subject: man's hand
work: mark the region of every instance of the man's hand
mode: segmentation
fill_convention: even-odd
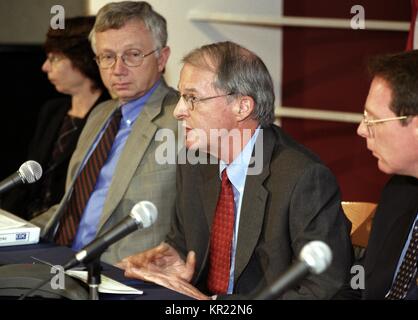
[[[129,277],[139,278],[143,280],[152,282],[185,295],[189,296],[196,299],[203,300],[211,300],[211,297],[207,296],[201,292],[187,281],[182,278],[178,276],[172,275],[167,274],[156,271],[151,271],[141,268],[131,268],[129,271]],[[127,275],[127,272],[124,273]]]
[[[138,254],[130,256],[122,260],[117,266],[125,270],[125,276],[129,277],[138,278],[138,272],[133,272],[133,269],[139,269],[143,271],[160,273],[165,275],[178,277],[190,283],[194,273],[196,261],[195,253],[191,251],[187,254],[186,262],[183,260],[175,249],[166,243],[163,243],[156,247]],[[139,277],[141,280],[146,280],[140,277]]]
[[[175,249],[166,243],[163,243],[156,247],[141,253],[127,257],[116,265],[125,270],[125,276],[152,282],[197,299],[211,299],[202,293],[190,284],[192,278],[194,273],[196,261],[195,253],[191,251],[187,254],[186,262],[183,260]]]

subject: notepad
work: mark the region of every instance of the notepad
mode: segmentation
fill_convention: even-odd
[[[123,284],[108,277],[101,274],[101,283],[98,289],[100,293],[123,294],[136,294],[140,295],[144,292]],[[66,274],[70,276],[78,279],[86,283],[88,278],[88,271],[72,270],[71,269],[66,271]]]

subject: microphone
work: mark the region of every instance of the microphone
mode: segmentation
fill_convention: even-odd
[[[332,253],[328,245],[321,241],[311,241],[303,247],[300,253],[298,261],[296,262],[270,286],[254,297],[255,300],[269,300],[278,298],[284,293],[293,287],[310,273],[319,274],[326,270],[332,262]]]
[[[64,271],[74,267],[82,262],[87,262],[95,258],[103,252],[107,247],[129,234],[138,229],[144,229],[149,227],[154,223],[157,218],[158,212],[156,207],[151,201],[139,201],[132,209],[129,215],[112,229],[96,239],[86,246],[80,251],[64,266]]]
[[[19,185],[29,183],[29,184],[39,180],[42,175],[42,168],[39,163],[35,161],[29,160],[24,163],[20,166],[19,170],[0,182],[0,194],[1,194]]]
[[[95,258],[99,255],[109,246],[125,236],[138,229],[144,229],[150,227],[156,220],[158,213],[157,209],[153,203],[149,201],[140,201],[132,208],[129,216],[124,219],[111,230],[110,230],[98,238],[94,240],[80,251],[63,267],[65,271],[72,268],[82,262],[87,262]],[[31,295],[49,282],[55,275],[54,273],[52,276],[46,279],[23,295],[17,300],[22,300]]]

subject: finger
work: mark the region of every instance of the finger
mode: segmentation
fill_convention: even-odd
[[[144,280],[146,280],[146,271],[142,269],[133,267],[131,267],[126,269],[124,274],[125,276],[125,277],[137,279]]]
[[[194,251],[189,251],[189,252],[186,258],[185,271],[183,275],[181,277],[188,282],[190,282],[191,281],[194,274],[195,269],[196,265],[196,255]]]
[[[125,270],[128,266],[131,263],[127,262],[129,261],[124,259],[115,264],[115,266],[123,270]]]
[[[160,254],[165,255],[169,255],[176,254],[177,252],[175,249],[168,244],[164,242],[161,243],[161,244],[156,247],[156,251]]]

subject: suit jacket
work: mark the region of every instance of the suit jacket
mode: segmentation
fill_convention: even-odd
[[[416,217],[418,210],[418,179],[412,177],[402,176],[394,176],[389,180],[382,193],[374,219],[366,253],[364,265],[365,271],[365,288],[363,294],[363,299],[383,299],[390,288],[394,277],[399,259],[413,223]]]
[[[340,193],[334,176],[313,154],[292,140],[278,127],[272,126],[263,130],[263,140],[258,137],[256,144],[262,143],[263,157],[263,169],[260,175],[247,175],[244,191],[239,226],[234,279],[234,294],[247,296],[265,288],[288,269],[306,243],[313,240],[322,240],[329,245],[333,253],[333,261],[327,271],[320,275],[309,275],[295,290],[291,290],[282,296],[287,299],[330,299],[348,280],[352,257],[352,248],[349,234],[351,225],[344,215],[340,205]],[[177,178],[177,205],[176,215],[167,241],[185,256],[190,249],[196,252],[197,263],[193,281],[204,292],[207,275],[209,247],[212,222],[220,189],[219,165],[195,165],[185,164],[178,167]]]
[[[84,119],[78,121],[77,130],[71,134],[71,140],[64,151],[54,163],[50,162],[54,146],[57,140],[64,118],[71,107],[71,97],[64,97],[55,99],[48,101],[41,109],[37,121],[36,129],[28,149],[28,154],[27,159],[39,162],[43,169],[43,174],[41,178],[37,183],[22,185],[18,189],[14,189],[2,198],[2,208],[28,219],[43,207],[46,208],[60,201],[65,192],[65,184],[68,166],[72,155],[76,147],[77,142],[83,128],[90,113],[98,104],[111,98],[108,93],[104,92],[97,100]],[[44,193],[49,193],[47,200]],[[46,179],[48,179],[47,185],[44,185]]]
[[[178,100],[178,95],[176,91],[168,87],[163,80],[148,100],[134,124],[117,164],[105,202],[98,228],[97,236],[113,227],[129,214],[133,206],[141,200],[148,200],[154,203],[158,210],[158,217],[156,222],[150,227],[144,230],[134,232],[109,247],[102,256],[103,261],[113,264],[127,256],[150,248],[160,243],[168,232],[175,205],[175,164],[158,164],[155,158],[156,149],[162,146],[163,142],[156,141],[155,136],[158,129],[169,128],[177,137],[177,122],[173,116],[173,111]],[[43,227],[42,234],[45,238],[52,240],[58,227],[59,220],[67,202],[81,165],[96,137],[119,104],[117,101],[112,100],[104,103],[91,114],[80,137],[79,142],[70,162],[68,172],[66,193],[59,205],[50,208],[47,212],[31,221]]]

